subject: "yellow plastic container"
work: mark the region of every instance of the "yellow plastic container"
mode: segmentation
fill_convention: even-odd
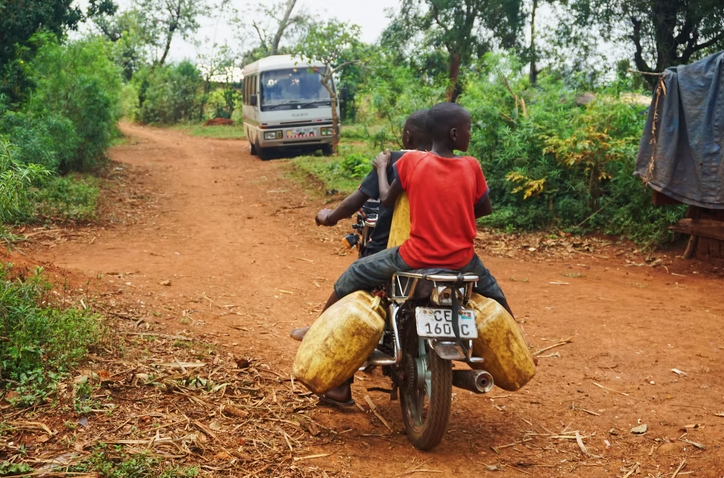
[[[473,351],[475,356],[483,357],[484,361],[479,364],[471,364],[472,368],[486,370],[493,376],[494,384],[507,391],[517,391],[532,379],[536,372],[535,364],[527,343],[520,329],[514,319],[499,303],[492,299],[486,298],[478,294],[473,294],[468,307],[475,311],[478,334],[478,338],[473,341]]]
[[[324,312],[312,325],[305,336],[297,352],[293,366],[293,376],[313,392],[320,395],[340,385],[359,369],[374,350],[382,335],[385,326],[386,312],[381,305],[381,299],[365,291],[356,291],[344,297]]]
[[[397,197],[391,224],[387,247],[389,248],[399,246],[406,240],[409,238],[411,225],[410,212],[410,206],[409,199],[406,193],[404,191]]]

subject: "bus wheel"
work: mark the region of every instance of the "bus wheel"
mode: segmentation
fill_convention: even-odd
[[[262,160],[267,160],[271,159],[269,148],[264,148],[260,147],[258,143],[256,143],[254,149],[256,155]]]
[[[333,148],[331,144],[324,144],[322,147],[322,154],[325,156],[331,156],[333,153]]]
[[[255,144],[250,141],[249,143],[250,145],[250,154],[252,155],[256,155],[257,153],[256,147]]]

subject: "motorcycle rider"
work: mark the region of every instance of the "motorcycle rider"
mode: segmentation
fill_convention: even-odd
[[[356,191],[342,201],[338,207],[333,210],[329,209],[322,209],[315,217],[316,225],[329,226],[335,226],[340,219],[351,217],[370,199],[379,199],[379,185],[377,169],[373,169],[364,179]],[[412,113],[405,122],[402,133],[402,143],[405,150],[392,152],[386,173],[390,184],[395,177],[393,167],[397,160],[408,150],[428,151],[433,144],[426,130],[427,110],[419,110]],[[386,248],[387,244],[394,207],[380,205],[377,222],[364,253],[365,256],[373,254]]]
[[[409,197],[411,222],[410,238],[399,247],[394,247],[354,261],[338,280],[324,310],[353,291],[372,289],[389,281],[395,272],[434,267],[479,275],[480,280],[474,286],[475,292],[497,301],[512,315],[507,299],[496,281],[475,253],[474,242],[477,232],[476,219],[492,212],[488,187],[479,162],[471,156],[457,156],[454,151],[466,151],[470,141],[471,117],[465,109],[455,103],[439,103],[429,110],[426,125],[433,142],[431,151],[411,151],[402,156],[394,166],[395,180],[388,181],[387,168],[390,162],[390,152],[379,154],[373,163],[378,175],[381,203],[391,207],[401,192],[406,191]],[[348,382],[327,393],[328,397],[351,400],[351,390]]]
[[[409,196],[411,223],[410,238],[399,247],[390,248],[356,261],[340,276],[324,309],[353,291],[370,289],[388,282],[395,272],[434,267],[475,274],[481,277],[474,289],[477,293],[497,301],[512,314],[504,294],[495,279],[485,267],[474,251],[474,241],[477,231],[475,219],[492,213],[488,187],[479,162],[471,156],[456,156],[453,150],[464,151],[469,147],[471,122],[470,115],[465,109],[454,103],[438,103],[428,111],[427,128],[433,142],[432,151],[412,151],[407,153],[394,164],[395,179],[388,183],[387,168],[390,161],[389,152],[378,155],[374,162],[378,175],[381,203],[392,206],[401,192],[405,190]]]
[[[316,225],[327,226],[335,226],[339,220],[352,216],[370,199],[379,199],[379,182],[377,169],[373,169],[364,179],[356,191],[343,200],[334,210],[326,208],[318,212],[315,218]],[[431,149],[432,141],[427,133],[426,124],[428,110],[417,110],[408,117],[402,130],[402,143],[405,150],[390,152],[391,157],[386,170],[387,181],[391,182],[395,179],[393,165],[409,150],[425,151]],[[380,204],[377,221],[369,241],[363,253],[364,258],[386,248],[388,240],[394,207]],[[289,335],[296,340],[302,340],[309,327],[294,328]]]

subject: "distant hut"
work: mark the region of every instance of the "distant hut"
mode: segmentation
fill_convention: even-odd
[[[690,258],[695,256],[700,259],[724,259],[724,52],[719,52],[690,65],[668,68],[661,76],[655,92],[638,154],[635,174],[653,189],[654,203],[660,205],[681,203],[689,205],[686,217],[670,229],[692,235],[684,256]]]

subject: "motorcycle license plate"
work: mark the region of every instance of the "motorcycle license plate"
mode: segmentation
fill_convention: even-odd
[[[452,319],[452,310],[440,308],[432,308],[418,307],[416,310],[416,325],[418,336],[425,338],[455,338]],[[469,310],[460,310],[458,316],[458,321],[460,336],[463,339],[476,339],[478,336],[474,312]]]

